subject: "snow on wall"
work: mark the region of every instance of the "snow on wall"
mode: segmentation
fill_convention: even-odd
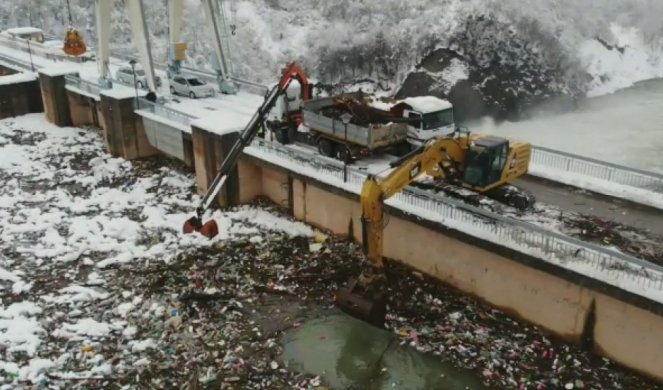
[[[11,34],[29,34],[40,33],[44,32],[41,29],[33,27],[17,27],[15,28],[11,28],[4,31],[3,33],[5,32]]]
[[[26,72],[24,73],[17,73],[9,75],[4,76],[0,76],[0,85],[7,85],[18,84],[28,82],[35,81],[37,78],[35,74],[30,72]]]

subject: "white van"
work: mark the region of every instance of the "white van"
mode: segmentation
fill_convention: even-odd
[[[116,79],[122,83],[126,84],[133,85],[135,79],[136,87],[142,89],[147,88],[148,86],[146,74],[142,67],[140,65],[136,65],[134,69],[136,74],[134,80],[134,75],[133,70],[130,65],[123,65],[117,70],[116,75]],[[156,76],[155,78],[156,88],[160,87],[162,83],[160,77]]]

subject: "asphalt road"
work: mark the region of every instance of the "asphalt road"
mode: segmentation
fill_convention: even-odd
[[[657,236],[663,237],[663,210],[658,209],[624,200],[590,192],[589,191],[531,176],[527,176],[516,181],[514,185],[532,192],[538,201],[544,203],[556,206],[562,209],[613,221],[647,231]]]

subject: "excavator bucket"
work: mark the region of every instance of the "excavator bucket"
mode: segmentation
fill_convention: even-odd
[[[75,56],[80,56],[86,52],[86,46],[79,32],[74,28],[70,27],[67,31],[64,39],[63,50],[65,54]]]
[[[187,220],[184,224],[183,229],[183,233],[187,234],[195,232],[199,233],[204,236],[210,238],[210,239],[218,235],[218,227],[217,223],[213,219],[203,224],[199,218],[194,216]]]
[[[359,287],[355,279],[349,281],[347,285],[339,289],[336,293],[335,298],[336,304],[341,310],[354,317],[372,324],[379,327],[383,327],[386,315],[386,298],[384,292],[380,291],[367,291]]]

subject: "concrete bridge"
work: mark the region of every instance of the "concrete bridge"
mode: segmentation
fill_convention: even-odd
[[[663,272],[663,268],[655,264],[545,229],[541,226],[516,220],[429,192],[409,188],[387,202],[390,218],[385,230],[384,256],[408,265],[464,292],[481,298],[492,305],[653,378],[663,381]],[[94,126],[102,131],[109,153],[129,160],[161,154],[179,159],[195,171],[199,193],[205,190],[236,137],[242,123],[261,102],[260,86],[245,82],[243,92],[236,96],[224,96],[202,108],[195,102],[173,103],[153,103],[143,99],[140,91],[119,85],[109,90],[100,90],[85,64],[72,64],[39,59],[30,64],[20,55],[11,56],[11,50],[4,50],[0,60],[0,93],[0,116],[5,117],[43,111],[49,121],[60,126]],[[250,201],[261,194],[280,204],[296,218],[323,229],[361,241],[359,191],[366,172],[302,150],[258,138],[244,153],[231,179],[218,198],[219,205],[230,206]],[[536,149],[533,158],[534,172],[569,172],[571,177],[585,176],[597,193],[616,186],[626,187],[638,196],[628,202],[657,221],[661,216],[657,199],[663,196],[663,178],[654,174],[545,149]]]

